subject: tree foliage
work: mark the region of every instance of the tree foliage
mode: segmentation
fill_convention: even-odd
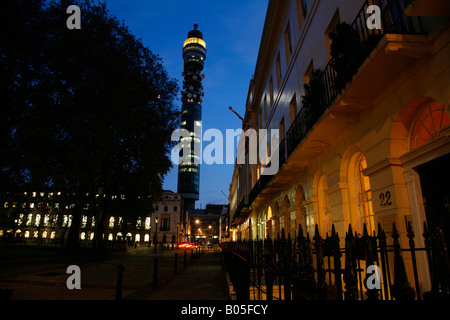
[[[74,204],[72,211],[73,219],[68,245],[77,246],[81,214],[88,201],[100,225],[111,212],[137,216],[151,212],[152,204],[157,201],[162,191],[162,179],[172,165],[169,156],[172,145],[170,138],[179,118],[175,102],[178,86],[175,80],[169,77],[163,66],[161,58],[153,53],[136,38],[125,24],[109,13],[105,4],[88,1],[41,1],[7,0],[1,5],[0,62],[0,89],[2,108],[0,116],[0,194],[29,190],[45,191],[54,190],[71,196],[67,201]],[[82,21],[81,30],[70,30],[66,27],[67,7],[76,3],[81,9]],[[127,206],[110,200],[115,195],[126,199]],[[97,194],[102,194],[103,204],[99,206]]]

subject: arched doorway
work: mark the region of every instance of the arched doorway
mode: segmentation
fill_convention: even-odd
[[[317,187],[318,205],[318,223],[320,234],[324,237],[328,232],[332,232],[331,231],[330,208],[327,190],[328,189],[326,175],[322,174],[319,179]]]
[[[450,149],[449,153],[440,156],[432,160],[417,166],[416,170],[419,176],[426,218],[428,224],[431,229],[439,228],[444,232],[447,248],[450,244]],[[433,100],[428,100],[418,112],[411,127],[409,139],[409,145],[410,151],[426,148],[428,144],[445,135],[448,136],[450,127],[450,116],[447,110],[438,102]]]
[[[437,226],[443,230],[447,248],[450,244],[450,223],[449,219],[450,177],[449,173],[450,157],[450,112],[438,102],[428,97],[419,97],[408,102],[398,114],[391,136],[391,154],[399,157],[404,169],[405,180],[408,192],[413,228],[416,235],[416,246],[422,248],[425,244],[422,235],[424,231],[424,222],[428,223],[429,229]],[[425,252],[418,252],[418,259],[419,269],[424,270],[423,291],[431,289],[431,282],[428,271],[427,258]]]
[[[295,208],[296,224],[296,228],[297,234],[299,229],[298,230],[299,225],[301,225],[305,236],[306,234],[306,226],[307,228],[306,219],[306,208],[302,204],[305,199],[305,193],[303,188],[302,185],[298,185],[296,189],[295,198],[295,205],[294,210]]]
[[[347,222],[352,225],[353,230],[363,233],[363,225],[365,224],[370,235],[374,229],[374,214],[372,204],[372,192],[369,177],[364,174],[364,171],[367,167],[367,161],[365,155],[359,149],[354,146],[350,146],[347,150],[343,158],[341,166],[341,181],[348,186],[348,211]],[[347,230],[348,226],[346,225],[344,230]]]
[[[271,206],[268,206],[267,211],[266,222],[265,227],[266,225],[266,230],[265,232],[267,236],[268,237],[273,239],[274,238],[273,229],[274,222],[273,218],[273,214]]]

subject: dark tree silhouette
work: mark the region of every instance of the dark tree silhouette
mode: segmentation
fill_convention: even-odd
[[[178,124],[178,112],[174,102],[179,88],[176,81],[169,77],[162,64],[162,59],[153,53],[134,36],[125,24],[109,13],[105,4],[88,1],[36,1],[8,0],[2,2],[0,29],[0,92],[1,96],[0,131],[0,194],[25,191],[58,191],[65,195],[66,202],[71,204],[72,222],[66,247],[77,248],[82,214],[88,204],[97,222],[96,237],[101,235],[103,224],[111,212],[134,218],[152,211],[152,205],[162,194],[162,179],[171,167],[169,153],[172,146],[171,134]],[[81,8],[81,30],[70,30],[66,27],[67,7],[74,4]],[[125,201],[119,204],[111,200],[116,196]]]

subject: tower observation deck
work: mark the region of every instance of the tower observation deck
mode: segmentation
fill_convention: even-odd
[[[181,193],[184,199],[186,209],[195,209],[195,201],[199,199],[199,186],[200,162],[197,158],[201,153],[201,139],[202,125],[201,120],[203,96],[204,97],[202,81],[204,77],[202,73],[206,56],[206,44],[203,38],[203,34],[198,29],[197,23],[194,23],[194,29],[188,32],[188,36],[183,45],[183,50],[184,70],[182,74],[184,78],[183,85],[183,89],[181,93],[182,108],[181,117],[181,129],[185,129],[190,132],[190,137],[183,137],[181,143],[186,143],[191,145],[191,154],[188,161],[180,163],[178,169],[178,193]]]

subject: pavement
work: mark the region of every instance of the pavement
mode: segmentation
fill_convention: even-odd
[[[233,295],[229,289],[230,285],[222,263],[221,253],[217,249],[212,251],[207,251],[199,257],[195,263],[158,290],[151,293],[146,300],[231,300]]]
[[[161,300],[231,300],[233,297],[222,260],[220,249],[218,246],[211,249],[203,248],[197,252],[187,249],[158,250],[155,254],[153,248],[129,248],[126,252],[111,254],[105,257],[96,256],[83,258],[67,256],[61,257],[57,255],[48,257],[43,256],[24,259],[1,259],[0,270],[0,289],[5,288],[13,291],[9,300]],[[69,289],[67,285],[68,280],[72,275],[67,269],[69,265],[78,265],[80,269],[80,289]],[[123,271],[119,272],[118,266],[123,266]],[[155,278],[155,264],[157,264],[156,273]]]

